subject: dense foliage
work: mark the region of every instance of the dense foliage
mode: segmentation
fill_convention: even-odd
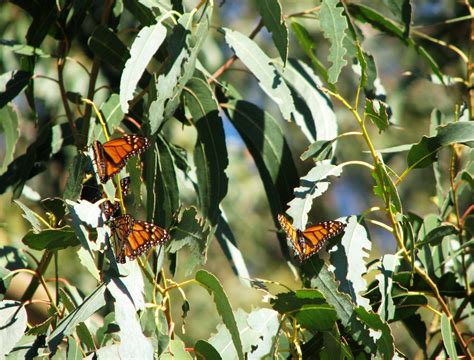
[[[473,60],[474,8],[466,0],[433,8],[430,2],[403,0],[364,1],[335,0],[309,1],[260,0],[252,1],[175,0],[35,1],[14,0],[0,3],[0,186],[3,228],[0,233],[0,357],[10,359],[35,357],[177,359],[341,358],[456,357],[472,358],[474,351],[474,245],[473,182],[474,107]],[[120,264],[115,260],[125,240],[110,233],[115,214],[104,214],[105,197],[117,204],[116,210],[168,230],[171,239],[133,261]],[[335,219],[345,224],[343,235],[330,238],[324,250],[300,263],[276,216],[286,213],[297,230],[321,220]],[[95,141],[105,141],[133,133],[149,139],[149,149],[123,162],[124,170],[103,185],[98,177]],[[130,195],[123,197],[120,180],[130,175]],[[197,288],[206,289],[198,297],[190,295]],[[20,211],[29,229],[19,222]]]

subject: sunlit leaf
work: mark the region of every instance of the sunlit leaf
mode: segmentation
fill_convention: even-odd
[[[296,125],[298,125],[310,143],[316,140],[329,140],[334,139],[337,135],[337,124],[335,115],[330,98],[318,88],[323,85],[319,78],[314,74],[313,70],[304,63],[291,58],[288,65],[282,73],[285,80],[296,94],[295,103],[296,111],[294,115]]]
[[[294,199],[288,203],[289,209],[285,212],[293,218],[293,225],[297,228],[304,229],[308,220],[308,214],[312,207],[313,200],[323,194],[328,188],[330,183],[329,176],[339,176],[342,172],[342,166],[333,165],[328,162],[322,162],[315,165],[308,173],[308,174],[300,178],[300,186],[294,189]]]
[[[328,59],[332,64],[328,72],[328,80],[331,84],[336,82],[342,69],[347,63],[344,57],[347,51],[343,45],[346,34],[345,33],[348,27],[347,20],[343,14],[343,7],[338,7],[339,0],[326,0],[321,3],[320,18],[320,23],[324,36],[328,39],[331,44]]]
[[[333,248],[329,252],[331,256],[331,262],[334,266],[334,271],[337,279],[340,283],[339,290],[349,295],[354,303],[365,308],[365,309],[370,310],[369,300],[361,295],[367,288],[367,283],[364,277],[367,271],[367,258],[369,257],[372,245],[365,228],[358,221],[357,216],[351,216],[348,220],[341,241]]]
[[[136,86],[146,67],[166,37],[167,32],[166,28],[161,22],[157,22],[156,24],[142,28],[138,34],[130,49],[130,57],[125,64],[122,74],[120,84],[120,104],[123,113],[127,113],[129,108],[128,101],[132,99]]]
[[[2,358],[12,350],[17,342],[21,339],[27,326],[27,315],[25,307],[21,303],[9,300],[0,301],[0,356]]]
[[[204,270],[200,270],[196,273],[195,280],[202,286],[212,295],[213,295],[217,310],[222,319],[224,324],[231,334],[233,344],[237,352],[238,358],[242,360],[244,359],[244,354],[242,348],[242,343],[237,325],[228,297],[223,288],[219,280],[212,274]]]
[[[278,71],[271,64],[271,60],[261,49],[255,42],[237,31],[229,29],[224,29],[226,41],[239,58],[258,80],[259,85],[262,89],[278,106],[284,119],[289,120],[295,111],[294,103],[289,89],[286,85]]]

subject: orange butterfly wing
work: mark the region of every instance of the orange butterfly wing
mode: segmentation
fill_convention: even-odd
[[[346,224],[334,220],[322,222],[313,226],[308,227],[303,231],[294,228],[293,226],[283,215],[279,214],[278,219],[284,231],[286,232],[294,251],[298,256],[301,262],[318,252],[329,239],[338,235],[344,230]]]
[[[150,248],[157,245],[161,245],[165,243],[169,240],[169,233],[164,229],[156,225],[147,222],[136,220],[129,214],[125,214],[114,219],[112,223],[112,229],[118,241],[116,260],[120,263],[125,263],[127,257],[132,260],[146,252]]]
[[[93,148],[95,159],[97,166],[100,181],[104,183],[112,176],[120,171],[125,165],[128,159],[131,157],[142,153],[149,147],[150,143],[147,138],[135,135],[126,135],[120,138],[111,140],[103,144],[95,140]]]

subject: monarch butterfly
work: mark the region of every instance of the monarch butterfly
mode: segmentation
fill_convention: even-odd
[[[135,135],[126,135],[120,138],[108,141],[103,144],[96,140],[94,143],[93,148],[94,156],[100,181],[104,183],[112,176],[120,171],[125,165],[128,159],[131,157],[142,153],[149,147],[150,143],[147,138]]]
[[[129,214],[125,214],[114,219],[111,224],[111,229],[117,241],[116,256],[117,263],[125,263],[127,256],[129,260],[133,260],[147,251],[147,250],[156,245],[161,245],[167,242],[170,238],[169,233],[164,229],[156,225],[147,222],[136,220]]]
[[[293,250],[299,258],[301,263],[319,251],[326,242],[331,238],[336,236],[344,230],[346,224],[338,221],[332,220],[319,223],[313,226],[311,226],[302,231],[302,230],[294,228],[284,215],[279,214],[278,219],[282,228],[286,233]]]

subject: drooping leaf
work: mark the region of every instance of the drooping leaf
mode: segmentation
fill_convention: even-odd
[[[156,24],[142,28],[138,34],[131,47],[130,52],[130,57],[125,64],[122,74],[120,84],[120,103],[122,112],[127,113],[129,108],[128,101],[132,99],[137,84],[151,59],[164,40],[167,32],[166,28],[159,20]]]
[[[348,63],[344,58],[347,51],[344,45],[344,39],[346,35],[345,33],[348,27],[347,20],[343,14],[343,8],[336,6],[339,4],[339,0],[324,0],[321,5],[320,16],[320,23],[324,36],[328,39],[331,44],[329,52],[328,59],[332,64],[328,72],[328,81],[333,84],[336,83],[342,68]]]
[[[375,337],[376,338],[377,350],[378,355],[382,358],[388,360],[392,359],[395,351],[394,340],[389,325],[381,319],[379,315],[374,313],[368,312],[365,308],[360,307],[355,310],[357,315],[359,319],[363,321],[371,330],[376,332]]]
[[[242,348],[242,343],[236,321],[229,301],[227,295],[218,279],[212,274],[204,270],[200,270],[196,273],[195,280],[202,286],[212,295],[213,295],[217,310],[222,319],[224,324],[227,328],[231,335],[234,347],[236,349],[239,360],[244,360],[244,354]]]
[[[444,346],[447,352],[449,357],[452,359],[457,359],[458,357],[456,350],[450,322],[447,316],[443,313],[441,316],[441,332],[443,340]]]
[[[318,331],[328,331],[332,329],[335,323],[337,317],[336,312],[332,306],[327,303],[323,295],[318,290],[310,289],[306,289],[302,290],[298,290],[295,292],[278,294],[271,302],[273,308],[283,315],[284,314],[295,318],[301,326],[314,333]]]
[[[470,122],[455,122],[437,128],[437,135],[430,137],[423,136],[420,142],[412,146],[407,155],[407,163],[410,168],[421,168],[429,165],[436,161],[438,151],[443,147],[458,143],[462,143],[472,147],[474,143],[474,123]]]
[[[4,142],[5,146],[3,152],[2,160],[0,163],[0,175],[6,171],[8,166],[14,158],[15,146],[18,140],[20,134],[19,131],[18,118],[16,112],[12,106],[6,105],[8,106],[0,107],[0,131],[3,135],[2,138]]]
[[[64,336],[67,336],[71,334],[79,323],[85,321],[97,311],[105,305],[104,294],[106,287],[102,284],[94,290],[76,309],[60,321],[55,330],[48,336],[47,340],[49,348],[52,350],[56,349],[62,340]]]
[[[295,111],[294,103],[289,88],[287,87],[278,71],[271,64],[271,60],[261,49],[255,42],[244,35],[236,31],[224,28],[225,36],[226,41],[238,57],[258,80],[259,85],[266,94],[277,104],[284,119],[289,120]]]
[[[342,239],[334,248],[329,251],[331,258],[331,262],[335,267],[334,271],[337,279],[340,283],[339,290],[349,295],[354,303],[370,311],[369,300],[361,295],[367,288],[367,283],[364,276],[367,272],[367,266],[366,261],[369,256],[372,245],[365,228],[358,221],[357,216],[351,216],[348,220]]]
[[[173,220],[173,216],[178,208],[180,203],[179,196],[179,192],[173,158],[170,147],[164,138],[158,135],[152,148],[154,150],[146,152],[145,182],[147,189],[147,193],[152,195],[147,197],[147,203],[148,219],[153,219],[156,224],[163,227],[168,228],[171,224]]]
[[[300,178],[300,186],[294,189],[294,199],[288,203],[288,209],[286,213],[293,218],[293,225],[299,229],[304,229],[308,220],[308,214],[312,207],[313,200],[323,194],[328,188],[330,183],[329,176],[339,176],[342,172],[342,166],[333,165],[328,162],[322,162],[315,165],[308,173],[308,174]]]
[[[302,62],[294,59],[290,59],[289,64],[282,73],[285,80],[295,93],[295,100],[300,99],[302,101],[295,101],[296,111],[294,114],[295,122],[298,125],[310,143],[316,140],[329,140],[334,139],[337,135],[337,126],[336,117],[331,102],[330,98],[318,88],[323,85],[320,80],[308,66]]]
[[[285,67],[288,56],[288,29],[284,20],[283,21],[282,9],[279,0],[257,0],[255,3],[260,14],[264,25],[272,35],[272,38]]]
[[[185,94],[185,101],[192,117],[192,123],[196,128],[198,135],[194,151],[194,158],[199,189],[200,208],[206,218],[207,217],[212,225],[217,225],[218,218],[220,213],[219,204],[227,193],[228,179],[225,171],[228,165],[228,158],[223,124],[218,112],[218,105],[213,93],[205,79],[194,77],[188,82]]]
[[[193,76],[198,55],[207,37],[212,11],[212,6],[208,6],[205,14],[195,29],[190,14],[185,14],[178,20],[178,25],[174,27],[173,32],[170,37],[169,44],[170,60],[165,66],[163,73],[159,75],[154,85],[155,86],[156,98],[151,102],[149,110],[150,132],[153,134],[158,130],[163,121],[172,116],[180,103],[180,95],[189,80]]]
[[[11,351],[22,337],[27,327],[27,315],[25,307],[21,303],[10,300],[0,301],[0,357],[2,358]]]
[[[75,246],[79,245],[80,243],[74,231],[68,226],[58,229],[45,229],[38,233],[35,233],[31,231],[26,234],[22,240],[24,244],[33,249],[38,250],[46,250],[46,249],[51,251],[64,249]]]

